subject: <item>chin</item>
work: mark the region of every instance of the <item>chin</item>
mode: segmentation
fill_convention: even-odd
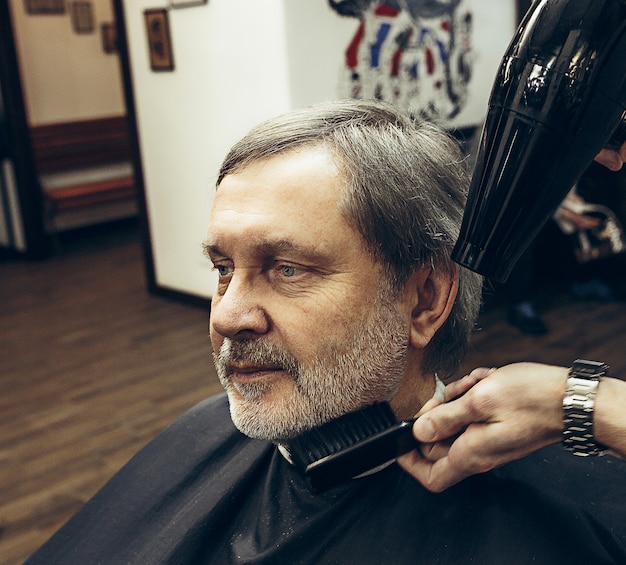
[[[228,392],[231,418],[234,424],[240,432],[251,438],[278,443],[291,439],[314,427],[319,426],[330,418],[324,418],[320,412],[319,407],[314,406],[302,398],[292,394],[288,396],[268,394],[254,401],[243,398],[235,392]]]

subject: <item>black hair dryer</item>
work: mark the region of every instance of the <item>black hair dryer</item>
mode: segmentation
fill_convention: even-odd
[[[620,145],[626,138],[626,0],[535,0],[520,25],[503,58],[492,90],[459,238],[451,256],[456,262],[497,282],[505,282],[516,262],[602,148]]]

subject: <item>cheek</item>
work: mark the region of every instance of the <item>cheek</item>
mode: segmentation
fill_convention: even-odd
[[[302,363],[307,364],[324,353],[329,344],[333,344],[346,339],[346,334],[353,326],[344,308],[345,304],[338,297],[334,300],[320,297],[313,299],[307,299],[297,300],[274,311],[272,318],[273,335],[269,339],[286,350]]]
[[[300,304],[297,315],[303,326],[309,329],[309,334],[313,337],[317,338],[330,334],[341,333],[345,327],[351,323],[357,310],[357,305],[353,303],[349,294],[338,292],[330,292],[319,296],[312,300]]]
[[[304,328],[312,347],[331,342],[335,344],[342,343],[348,340],[352,342],[352,338],[364,324],[374,298],[368,295],[358,298],[349,293],[337,293],[332,296],[327,297],[323,300],[318,300],[315,304],[303,309],[301,315],[302,323],[300,332]]]

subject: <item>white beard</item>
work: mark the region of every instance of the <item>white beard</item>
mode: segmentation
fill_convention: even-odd
[[[310,365],[303,365],[288,352],[262,338],[241,341],[225,338],[218,356],[214,355],[218,377],[228,393],[232,420],[239,430],[250,437],[277,442],[284,441],[349,412],[359,409],[376,401],[391,400],[399,389],[405,376],[409,337],[407,327],[393,301],[379,299],[375,301],[364,324],[355,324],[353,332],[340,342],[329,340],[321,340],[318,355]],[[272,395],[272,381],[256,383],[238,383],[231,380],[228,368],[232,361],[280,367],[293,378],[293,385],[286,394]]]

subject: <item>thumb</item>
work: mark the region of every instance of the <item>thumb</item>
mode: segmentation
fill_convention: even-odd
[[[465,398],[462,397],[456,400],[433,407],[431,410],[420,415],[413,425],[413,435],[419,442],[430,443],[451,437],[456,435],[463,431],[472,421],[468,416],[468,411],[463,407]]]

